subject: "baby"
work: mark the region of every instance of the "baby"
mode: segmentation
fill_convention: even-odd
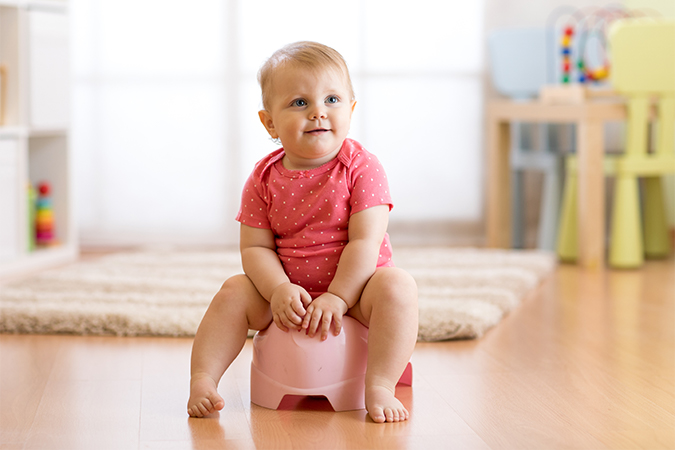
[[[395,387],[413,352],[418,328],[417,288],[411,276],[393,265],[391,246],[386,232],[392,203],[385,173],[378,160],[357,142],[346,138],[356,102],[347,66],[340,54],[331,48],[314,42],[298,42],[277,50],[263,66],[258,74],[264,108],[258,115],[267,132],[284,146],[259,161],[244,187],[241,206],[237,219],[241,223],[240,248],[244,274],[228,278],[213,299],[198,329],[192,349],[190,394],[188,412],[190,416],[202,417],[222,409],[225,402],[216,389],[223,374],[244,346],[248,329],[261,330],[272,324],[287,332],[304,332],[325,341],[330,331],[338,336],[345,313],[369,328],[365,399],[367,411],[374,422],[396,422],[408,419],[409,413],[395,396]]]

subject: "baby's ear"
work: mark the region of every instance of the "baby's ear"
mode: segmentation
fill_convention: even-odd
[[[274,127],[274,124],[271,116],[269,112],[265,110],[260,110],[258,114],[261,122],[268,132],[273,139],[275,139],[279,137]]]

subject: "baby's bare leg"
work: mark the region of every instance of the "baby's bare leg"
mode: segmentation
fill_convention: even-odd
[[[407,410],[395,396],[395,387],[413,352],[417,338],[418,322],[417,287],[411,276],[401,269],[395,268],[380,268],[371,278],[365,288],[359,302],[349,313],[369,326],[365,404],[370,416],[376,423],[406,421],[410,415]]]
[[[217,391],[217,386],[223,374],[240,352],[245,342],[248,329],[264,329],[272,322],[272,316],[268,302],[262,298],[250,280],[244,275],[238,275],[227,280],[215,296],[203,318],[196,334],[192,349],[190,395],[187,407],[189,416],[200,417],[216,412],[224,407],[224,401]]]

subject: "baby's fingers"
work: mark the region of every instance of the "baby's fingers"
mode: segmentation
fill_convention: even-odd
[[[291,304],[292,311],[290,315],[289,315],[293,322],[299,325],[303,322],[303,317],[305,317],[307,312],[304,307],[302,301],[296,298]]]
[[[300,294],[302,303],[305,308],[306,308],[310,305],[313,300],[312,298],[306,290],[302,289],[301,288]]]
[[[300,323],[302,323],[302,319],[293,313],[292,316],[294,317],[290,317],[286,312],[283,312],[278,315],[279,316],[279,320],[284,327],[278,327],[287,332],[289,329],[298,330],[300,329]]]
[[[323,341],[327,339],[329,331],[333,317],[331,312],[326,311],[325,310],[322,318],[321,321],[321,340]]]
[[[307,310],[302,323],[301,326],[302,329],[306,329],[308,333],[310,324],[313,314],[314,308],[310,306]]]
[[[311,313],[309,311],[303,323],[307,322],[307,333],[310,337],[314,337],[315,334],[321,323],[323,312],[319,309],[310,307]]]
[[[279,314],[273,314],[273,320],[277,327],[283,331],[286,332],[290,331],[289,330],[284,324]]]
[[[342,318],[335,315],[334,317],[333,315],[334,331],[334,335],[337,336],[340,334],[342,326]]]

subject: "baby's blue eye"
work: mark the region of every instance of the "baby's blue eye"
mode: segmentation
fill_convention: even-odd
[[[326,99],[326,103],[333,103],[331,104],[337,103],[339,102],[339,98],[336,96],[330,96]]]
[[[292,105],[295,106],[302,107],[307,105],[307,102],[303,99],[297,99],[293,101]]]

